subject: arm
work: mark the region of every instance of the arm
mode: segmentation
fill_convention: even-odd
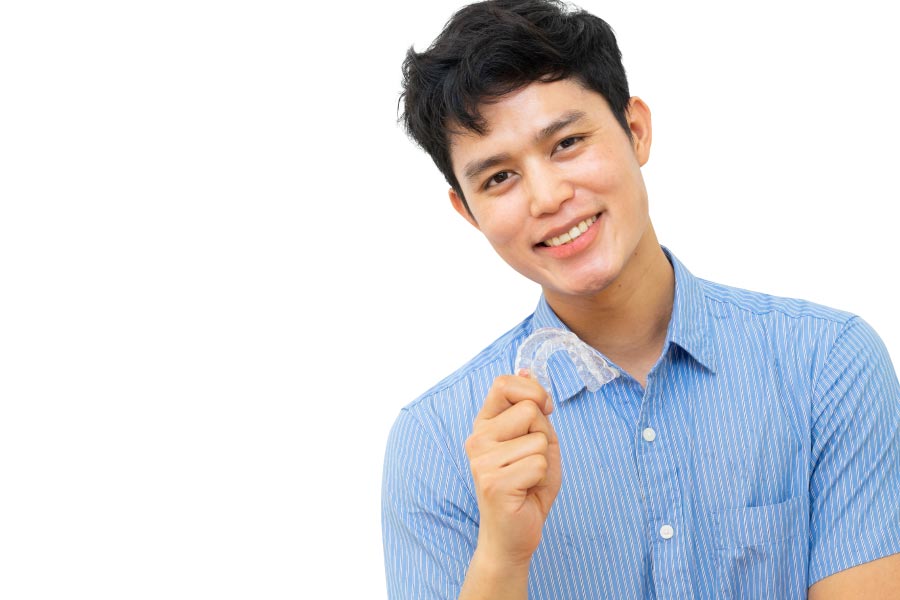
[[[559,453],[555,435],[545,415],[551,410],[546,394],[537,383],[522,377],[499,377],[489,392],[466,446],[478,498],[473,498],[462,471],[439,440],[410,411],[403,411],[392,429],[386,453],[382,492],[384,552],[389,598],[434,599],[526,598],[530,559],[539,542],[544,520],[559,488]]]
[[[839,598],[881,598],[900,599],[900,473],[900,388],[885,347],[870,326],[859,318],[848,322],[833,346],[822,368],[813,402],[810,495],[810,541],[809,598],[816,600]]]
[[[889,556],[838,572],[815,583],[809,590],[808,600],[900,600],[900,553]]]
[[[443,440],[414,409],[403,409],[395,422],[388,439],[382,485],[382,530],[388,599],[449,600],[457,596],[475,546],[478,530],[477,504],[465,479],[465,466],[451,456]]]
[[[532,555],[539,545],[543,526],[561,485],[560,453],[557,437],[547,417],[553,408],[546,393],[535,381],[523,377],[504,376],[496,379],[473,426],[473,431],[466,444],[481,517],[477,545],[459,599],[464,600],[514,600],[527,598],[528,571]]]

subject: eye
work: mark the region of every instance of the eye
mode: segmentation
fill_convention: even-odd
[[[558,144],[557,148],[565,149],[569,148],[584,139],[583,136],[572,136],[564,139]]]
[[[485,190],[486,189],[495,185],[498,185],[504,182],[509,178],[510,174],[508,171],[502,171],[495,174],[488,179],[484,186]]]

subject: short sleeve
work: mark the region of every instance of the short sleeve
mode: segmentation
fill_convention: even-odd
[[[476,544],[478,531],[477,503],[465,485],[460,468],[423,425],[407,410],[403,410],[395,423],[388,438],[382,486],[382,526],[388,594],[389,599],[453,599],[457,598]]]
[[[812,403],[810,506],[810,542],[809,585],[839,571],[886,556],[900,552],[900,386],[884,345],[872,328],[857,316],[847,323],[831,349],[820,373]]]

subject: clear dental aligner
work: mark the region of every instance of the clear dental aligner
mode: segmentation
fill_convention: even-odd
[[[547,362],[551,355],[561,350],[565,350],[571,358],[582,381],[590,391],[595,391],[605,384],[619,376],[619,372],[611,367],[601,355],[571,332],[556,328],[537,328],[518,348],[515,363],[515,372],[519,373],[521,369],[527,369],[530,377],[537,380],[549,394],[551,390]]]

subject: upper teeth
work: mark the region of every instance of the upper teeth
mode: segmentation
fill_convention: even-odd
[[[597,220],[597,216],[593,216],[575,225],[571,230],[556,237],[554,237],[543,242],[544,245],[551,247],[559,246],[570,242],[579,237],[583,233]]]

